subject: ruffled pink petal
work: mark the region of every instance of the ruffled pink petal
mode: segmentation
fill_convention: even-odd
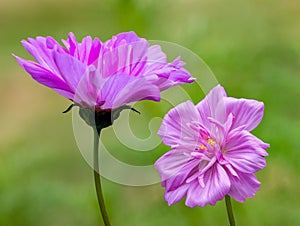
[[[208,204],[215,205],[218,200],[222,200],[225,196],[229,192],[231,183],[227,174],[223,167],[216,162],[210,169],[206,171],[204,178],[205,187],[202,187],[197,180],[191,182],[190,186],[187,193],[186,204],[187,206],[192,207],[199,206],[203,207]]]
[[[62,40],[62,41],[68,50],[70,55],[76,57],[74,58],[79,59],[78,43],[75,36],[71,31],[68,35],[68,39],[66,40]]]
[[[146,77],[156,75],[156,79],[152,79],[151,82],[159,87],[161,91],[173,86],[185,83],[192,83],[195,79],[191,77],[187,70],[183,69],[184,64],[178,56],[173,62],[168,64],[167,61],[166,56],[158,45],[150,46],[146,39],[138,38],[134,32],[129,32],[127,33],[123,33],[113,37],[112,39],[104,43],[102,59],[99,60],[100,65],[98,67],[101,71],[103,77],[111,76],[117,73],[123,73],[135,76],[141,76]]]
[[[164,90],[170,87],[178,85],[185,83],[191,83],[196,80],[194,79],[196,78],[192,78],[189,72],[183,68],[184,64],[181,60],[180,62],[180,57],[177,57],[174,61],[168,64],[159,62],[154,62],[151,66],[151,71],[148,66],[145,70],[145,74],[155,74],[157,77],[157,81],[154,82],[159,86],[160,90]]]
[[[95,38],[92,43],[90,48],[88,56],[87,55],[88,60],[87,64],[89,65],[94,63],[95,62],[96,62],[99,57],[102,46],[102,42],[97,38]]]
[[[148,46],[148,42],[144,40],[140,40],[132,43],[120,42],[118,46],[114,46],[114,48],[108,48],[104,47],[102,56],[99,59],[99,63],[98,68],[100,69],[101,73],[104,78],[118,74],[127,74],[133,76],[142,76],[144,68],[146,63],[148,63],[145,55],[147,51]]]
[[[79,48],[78,53],[79,51],[79,57],[78,59],[85,64],[88,65],[88,62],[89,56],[93,41],[91,37],[89,36],[86,37],[82,39],[82,43],[80,45],[79,43]]]
[[[167,191],[165,193],[165,199],[167,202],[169,206],[174,204],[178,202],[186,195],[190,185],[188,184],[184,184],[180,186],[173,190]]]
[[[189,161],[187,161],[183,166],[179,166],[176,168],[173,164],[173,168],[169,168],[168,174],[169,173],[172,171],[177,174],[174,174],[164,181],[164,185],[162,185],[166,187],[166,192],[168,192],[177,189],[177,188],[182,186],[187,183],[189,183],[189,178],[190,178],[196,173],[197,169],[197,165],[199,164],[199,160],[197,159],[193,159]],[[166,173],[164,176],[168,176]]]
[[[186,150],[179,150],[175,149],[168,152],[158,159],[155,164],[155,167],[158,171],[163,182],[162,185],[166,187],[165,198],[169,205],[171,205],[179,201],[186,193],[189,186],[186,182],[187,178],[195,169],[199,163],[199,160],[192,158]]]
[[[166,192],[174,190],[181,186],[183,184],[185,184],[188,178],[193,172],[199,163],[199,159],[196,159],[191,156],[188,151],[184,150],[175,149],[168,152],[156,161],[155,167],[158,171],[163,182],[163,184],[166,188]]]
[[[69,99],[73,99],[74,93],[70,88],[65,81],[47,69],[34,62],[25,60],[19,57],[14,55],[15,58],[22,67],[31,75],[33,79],[42,84],[54,90],[61,95]]]
[[[28,41],[23,40],[22,43],[24,47],[37,61],[40,65],[53,73],[58,75],[58,71],[55,64],[53,57],[53,51],[55,51],[64,52],[65,50],[51,37],[46,37],[48,38],[42,37],[38,37],[35,39],[29,38]]]
[[[232,176],[230,176],[231,186],[230,190],[228,194],[237,201],[240,202],[244,202],[246,198],[253,198],[256,193],[256,191],[260,189],[260,182],[257,180],[255,175],[253,174],[240,173],[239,172],[238,177]]]
[[[90,108],[94,108],[96,106],[101,106],[104,102],[104,100],[101,95],[101,90],[105,82],[105,81],[101,76],[98,70],[97,70],[93,67],[89,67],[85,73],[80,81],[76,90],[76,96],[75,94],[74,102],[79,104],[84,107]]]
[[[242,99],[238,99],[230,97],[229,97],[225,99],[227,114],[232,113],[234,117],[233,124],[233,129],[241,126],[245,126],[245,129],[249,131],[253,130],[261,121],[263,116],[264,110],[264,104],[261,102],[254,100]]]
[[[148,74],[149,71],[151,71],[155,70],[155,67],[154,63],[161,64],[159,65],[166,64],[167,62],[167,57],[165,53],[164,53],[159,45],[151,45],[153,46],[149,46],[149,47],[146,54],[147,59],[149,63],[145,72],[145,74]],[[152,66],[153,64],[154,66]]]
[[[210,122],[209,118],[212,118],[221,123],[225,123],[227,119],[225,104],[224,99],[227,96],[225,91],[223,87],[219,85],[218,85],[212,89],[203,100],[199,102],[196,106],[197,109],[200,115],[201,123],[206,127],[210,129],[212,126],[211,122]]]
[[[67,49],[66,49],[57,42],[53,37],[49,36],[48,36],[44,39],[46,39],[46,45],[47,49],[58,52],[59,53],[68,53]],[[37,42],[38,40],[42,40],[45,38],[43,37],[37,37]]]
[[[83,63],[71,56],[67,54],[60,54],[55,52],[54,55],[54,60],[59,73],[61,76],[66,82],[73,92],[76,90],[79,83],[84,74],[87,70],[87,66],[83,64]]]
[[[255,136],[251,134],[247,131],[243,130],[235,133],[231,133],[228,135],[228,139],[224,149],[225,150],[224,157],[236,170],[245,173],[252,173],[262,169],[266,166],[265,153],[262,152],[262,148],[257,144],[257,140]],[[261,152],[264,155],[260,155]]]
[[[112,37],[111,40],[106,41],[104,44],[105,48],[109,49],[113,49],[116,48],[121,45],[137,42],[142,41],[146,42],[146,40],[137,36],[135,32],[131,31],[130,32],[126,32],[120,33],[115,36]]]
[[[170,146],[176,146],[179,144],[185,145],[184,144],[188,143],[195,146],[198,140],[199,134],[196,130],[191,129],[190,124],[193,122],[198,122],[199,116],[197,111],[194,105],[191,101],[187,101],[180,104],[174,108],[170,110],[164,118],[161,126],[158,132],[158,134],[161,138],[164,144]],[[186,138],[190,138],[187,142]]]
[[[87,65],[90,65],[97,61],[98,58],[102,47],[102,45],[101,41],[97,38],[93,39],[89,36],[86,37],[82,39],[82,43],[78,43],[75,36],[72,32],[70,32],[67,40],[62,40],[62,41],[69,51],[69,54],[77,59]]]
[[[146,64],[143,72],[143,76],[151,75],[153,74],[157,74],[159,71],[160,70],[167,65],[167,57],[165,53],[164,53],[159,45],[152,45],[154,46],[149,46],[146,53],[147,64]]]
[[[251,137],[252,141],[252,144],[251,144],[255,152],[260,155],[266,157],[264,156],[268,156],[268,154],[266,150],[268,148],[270,148],[270,144],[264,142],[255,136],[253,136]],[[251,133],[250,135],[252,135]]]
[[[188,155],[186,150],[181,150],[176,149],[169,151],[162,156],[156,161],[154,165],[155,167],[158,171],[160,175],[162,181],[164,181],[174,176],[175,177],[181,170],[192,158],[190,155]]]
[[[137,101],[144,100],[149,100],[160,101],[160,93],[159,88],[148,82],[145,78],[141,78],[129,76],[125,74],[119,74],[109,77],[105,83],[101,91],[101,96],[105,102],[102,107],[102,109],[111,109]]]

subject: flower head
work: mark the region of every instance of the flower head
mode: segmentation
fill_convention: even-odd
[[[165,200],[171,205],[177,202],[186,196],[186,205],[190,207],[200,206],[203,207],[207,204],[215,205],[216,201],[223,199],[225,195],[229,195],[236,200],[240,202],[244,202],[246,198],[252,198],[260,186],[260,182],[256,178],[254,173],[260,170],[266,166],[266,162],[264,157],[268,155],[266,149],[270,146],[250,133],[260,122],[263,116],[264,107],[263,103],[254,100],[238,99],[227,96],[225,90],[219,84],[199,103],[196,106],[190,101],[185,102],[170,110],[164,119],[158,133],[165,145],[171,146],[172,150],[165,154],[156,161],[155,166],[161,177],[163,186],[166,187],[165,196]]]
[[[160,101],[160,91],[179,84],[194,82],[187,70],[183,69],[184,64],[178,56],[172,63],[167,63],[166,56],[158,45],[150,46],[146,40],[137,36],[134,32],[119,33],[111,39],[103,43],[97,38],[93,40],[90,36],[84,37],[81,43],[77,42],[76,38],[73,33],[70,33],[68,39],[63,41],[64,47],[51,37],[38,37],[35,39],[30,38],[22,41],[24,48],[34,57],[37,62],[23,59],[15,55],[15,57],[21,66],[38,82],[52,89],[63,96],[73,101],[74,103],[86,108],[102,110],[108,110],[122,106],[135,101],[147,99],[156,101]]]

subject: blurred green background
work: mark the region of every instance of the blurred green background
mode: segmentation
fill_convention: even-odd
[[[0,66],[1,70],[0,91],[0,226],[68,226],[90,226],[102,224],[99,214],[94,188],[92,171],[80,154],[73,136],[71,114],[62,114],[70,102],[52,91],[36,83],[18,65],[10,53],[28,57],[19,41],[30,37],[50,35],[59,40],[67,37],[68,32],[73,31],[79,39],[87,35],[96,36],[104,41],[119,32],[133,30],[140,36],[149,39],[163,40],[177,43],[190,49],[202,57],[211,68],[219,81],[231,96],[257,99],[265,102],[265,117],[259,127],[253,133],[271,145],[267,159],[268,166],[257,175],[262,184],[254,199],[249,199],[243,204],[233,201],[233,207],[238,225],[300,225],[300,182],[299,177],[300,141],[299,99],[300,95],[300,28],[300,2],[296,0],[248,0],[242,1],[226,0],[174,0],[135,0],[87,0],[83,1],[73,0],[0,0]],[[169,208],[162,198],[164,190],[159,184],[143,187],[132,187],[119,185],[104,179],[104,191],[108,209],[114,226],[156,226],[161,225],[190,226],[228,225],[224,202],[218,202],[216,206],[192,209],[185,207],[183,201]],[[158,156],[169,149],[161,145],[153,154],[122,154],[118,157],[130,161],[130,156],[142,162],[153,163]],[[203,93],[199,90],[191,92],[196,103],[203,97]],[[153,103],[153,114],[163,111]],[[139,135],[148,137],[146,133]]]

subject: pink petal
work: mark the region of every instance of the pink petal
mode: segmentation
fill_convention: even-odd
[[[102,47],[102,45],[101,41],[97,38],[95,38],[92,43],[88,56],[88,65],[93,64],[99,57],[100,51]]]
[[[112,37],[111,40],[109,40],[106,42],[104,44],[106,48],[115,48],[121,45],[123,45],[127,43],[130,43],[142,41],[146,41],[147,40],[138,37],[135,33],[136,32],[130,31],[132,32],[126,32],[120,33],[115,36]]]
[[[51,37],[46,37],[48,38],[42,37],[38,37],[35,39],[29,38],[28,41],[23,40],[22,43],[24,47],[38,62],[41,66],[55,74],[59,75],[53,57],[53,51],[57,51],[57,49],[61,49],[61,51],[63,51],[61,46]]]
[[[87,65],[90,65],[94,63],[99,57],[100,51],[101,51],[102,45],[101,41],[97,38],[96,37],[93,41],[90,36],[85,36],[87,37],[83,38],[82,43],[78,43],[75,36],[72,32],[70,32],[67,40],[61,40],[69,51],[69,54],[77,59]]]
[[[239,132],[229,134],[227,143],[224,148],[225,152],[224,157],[233,167],[235,169],[241,172],[248,173],[252,173],[262,169],[266,166],[266,161],[264,157],[266,155],[260,155],[260,152],[264,154],[261,147],[257,144],[257,140],[255,136],[251,134],[247,131],[244,130]]]
[[[54,59],[56,66],[58,69],[59,73],[61,76],[66,82],[71,89],[75,92],[79,83],[87,69],[87,66],[83,64],[83,63],[71,56],[67,54],[60,54],[55,52],[54,55]]]
[[[196,173],[197,169],[197,164],[199,164],[199,160],[195,159],[194,159],[185,163],[181,168],[179,167],[174,167],[168,171],[169,174],[172,170],[173,175],[168,178],[164,181],[164,185],[166,188],[166,192],[174,190],[183,185],[190,182],[188,182],[188,179],[192,177],[192,176],[189,175],[193,175]],[[167,176],[167,174],[163,175],[166,176]]]
[[[158,45],[153,45],[149,47],[146,54],[147,59],[151,64],[148,65],[153,65],[153,63],[164,64],[168,63],[167,62],[167,59],[166,54],[162,51],[160,46]],[[147,68],[150,69],[151,66]],[[153,70],[152,68],[151,71]]]
[[[226,172],[220,164],[216,163],[211,169],[206,172],[204,178],[205,186],[202,188],[198,181],[195,181],[191,183],[187,193],[186,204],[187,206],[192,207],[199,206],[203,207],[208,204],[215,205],[218,200],[222,200],[229,191],[230,189],[230,181],[228,176]]]
[[[150,75],[157,74],[159,70],[167,65],[167,58],[165,53],[164,53],[159,45],[152,45],[154,46],[150,46],[147,50],[146,55],[147,64],[145,66],[143,73],[144,76]],[[156,80],[158,79],[156,76]]]
[[[160,92],[158,88],[152,84],[148,82],[145,78],[139,78],[126,75],[122,74],[119,74],[109,77],[102,88],[101,95],[105,101],[102,107],[104,109],[111,109],[137,101],[148,99],[149,100],[160,101]]]
[[[239,173],[238,177],[230,176],[231,186],[229,193],[229,195],[237,201],[240,202],[244,202],[246,198],[253,198],[256,193],[256,191],[260,189],[260,183],[256,178],[254,174]]]
[[[53,37],[49,36],[47,36],[46,39],[45,43],[48,50],[53,51],[55,51],[61,53],[68,53],[68,51],[56,41]],[[37,42],[40,39],[44,40],[44,37],[37,37]]]
[[[76,94],[74,99],[74,103],[75,102],[85,107],[92,108],[96,106],[96,105],[101,106],[104,102],[104,101],[101,95],[101,90],[105,82],[105,81],[101,76],[98,70],[94,70],[96,69],[92,67],[89,67],[87,72],[83,75],[83,77],[80,81],[76,90]]]
[[[166,188],[166,192],[174,190],[186,183],[187,179],[192,175],[194,170],[196,170],[198,164],[200,160],[191,158],[186,151],[182,150],[172,150],[167,153],[155,162],[155,167],[158,171],[163,182],[163,184]]]
[[[88,65],[89,54],[90,52],[93,40],[92,39],[90,36],[88,36],[84,38],[83,39],[81,44],[79,44],[78,49],[79,57],[78,55],[78,60],[82,62],[87,65]]]
[[[68,47],[69,53],[70,55],[75,57],[75,58],[79,59],[78,44],[75,36],[71,31],[68,36],[68,39],[66,40],[62,40],[62,41],[66,47],[67,49]]]
[[[192,83],[196,79],[191,77],[190,73],[186,70],[182,68],[184,64],[181,60],[180,62],[180,57],[178,57],[172,62],[168,64],[166,62],[166,58],[164,58],[162,54],[157,54],[157,59],[152,58],[148,64],[146,66],[144,74],[145,76],[149,74],[154,74],[157,76],[157,80],[155,81],[156,85],[158,85],[160,89],[160,90],[164,90],[172,86],[173,86],[185,83]],[[160,52],[160,48],[156,48],[158,52],[159,50]]]
[[[105,78],[117,74],[121,74],[121,73],[130,75],[135,76],[139,76],[143,73],[144,67],[147,62],[146,56],[145,55],[148,47],[148,43],[144,39],[143,41],[139,41],[132,43],[119,43],[121,44],[116,46],[114,43],[114,48],[104,49],[104,52],[102,56],[99,60],[99,64],[98,67],[101,71],[102,76]]]
[[[252,136],[251,138],[252,140],[252,144],[251,144],[253,148],[256,153],[262,156],[268,156],[268,153],[266,151],[267,148],[270,148],[270,144],[266,143],[265,143],[257,137],[256,136]]]
[[[170,146],[175,146],[178,144],[187,144],[183,139],[187,137],[190,138],[190,145],[196,145],[198,139],[199,133],[190,127],[191,122],[195,121],[198,122],[199,116],[197,111],[194,105],[191,101],[187,101],[180,104],[174,108],[170,110],[164,118],[161,126],[158,132],[158,134],[161,138],[164,144]]]
[[[226,93],[223,87],[219,85],[218,85],[212,89],[203,100],[196,105],[196,107],[200,115],[200,118],[203,125],[208,128],[211,128],[211,123],[209,119],[208,120],[209,117],[213,118],[221,123],[225,123],[227,118],[225,108],[224,97],[226,97]]]
[[[241,126],[245,126],[245,129],[249,131],[253,130],[261,121],[263,116],[264,110],[264,104],[261,102],[255,100],[239,99],[229,97],[225,99],[225,101],[227,110],[227,114],[232,113],[234,117],[233,123],[233,127],[231,128],[236,128]]]
[[[188,155],[186,150],[181,150],[175,149],[170,151],[169,151],[162,156],[156,161],[154,165],[155,167],[158,171],[162,180],[163,181],[164,181],[173,176],[176,176],[185,165],[191,160],[192,160],[192,157]]]
[[[15,58],[18,62],[32,77],[34,79],[38,82],[54,90],[58,93],[69,99],[73,99],[74,93],[66,83],[66,82],[56,75],[47,69],[34,62],[25,60],[19,57],[14,55]]]
[[[148,42],[145,39],[137,37],[134,32],[129,32],[127,33],[122,33],[116,36],[112,37],[112,39],[104,43],[102,60],[100,58],[98,69],[99,67],[104,78],[108,77],[118,73],[123,73],[135,76],[142,76],[146,77],[155,75],[156,79],[152,80],[151,82],[156,85],[162,90],[169,88],[169,87],[185,83],[192,83],[195,79],[191,77],[187,70],[183,69],[184,64],[178,56],[173,62],[168,64],[167,61],[166,56],[158,45],[150,46]]]
[[[264,142],[249,132],[249,131],[238,128],[234,129],[235,130],[230,131],[227,137],[227,142],[225,148],[226,149],[231,150],[235,150],[242,149],[247,145],[246,149],[247,148],[249,148],[254,152],[258,154],[263,156],[267,156],[268,154],[265,150],[270,147],[270,145]]]
[[[186,182],[188,177],[197,166],[200,160],[191,158],[185,150],[171,150],[158,159],[155,164],[155,167],[158,171],[163,182],[162,185],[166,187],[165,198],[169,205],[171,205],[177,202],[185,195],[187,190],[189,186]]]
[[[168,191],[165,192],[165,199],[167,202],[169,206],[178,202],[187,194],[187,190],[188,190],[190,185],[188,184],[183,184],[183,185],[179,187],[174,190]]]

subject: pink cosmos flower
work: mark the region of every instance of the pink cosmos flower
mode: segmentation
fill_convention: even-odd
[[[81,43],[77,42],[73,33],[70,33],[67,40],[62,40],[64,47],[51,37],[38,37],[35,39],[30,38],[22,41],[24,48],[34,57],[37,62],[23,59],[15,55],[15,57],[21,66],[38,82],[49,87],[61,95],[86,108],[105,110],[122,106],[135,101],[147,99],[156,101],[160,101],[160,91],[179,84],[194,82],[187,70],[183,69],[184,64],[178,56],[173,62],[167,63],[166,56],[158,45],[150,46],[146,40],[137,36],[134,32],[119,33],[111,39],[103,43],[97,38],[93,40],[90,36],[84,37]]]
[[[218,85],[199,103],[196,106],[190,101],[185,102],[172,109],[164,118],[158,133],[164,143],[173,149],[165,154],[156,161],[155,166],[159,173],[162,180],[162,185],[166,188],[165,195],[165,200],[171,205],[177,202],[186,196],[185,204],[190,207],[200,206],[203,207],[207,204],[215,205],[216,201],[223,199],[225,195],[229,195],[237,201],[244,202],[246,198],[250,198],[254,196],[256,192],[260,187],[260,183],[257,179],[254,173],[260,170],[266,166],[266,162],[264,157],[268,155],[266,149],[270,146],[250,133],[260,122],[263,116],[264,107],[263,103],[254,100],[238,99],[227,96],[222,86]]]

